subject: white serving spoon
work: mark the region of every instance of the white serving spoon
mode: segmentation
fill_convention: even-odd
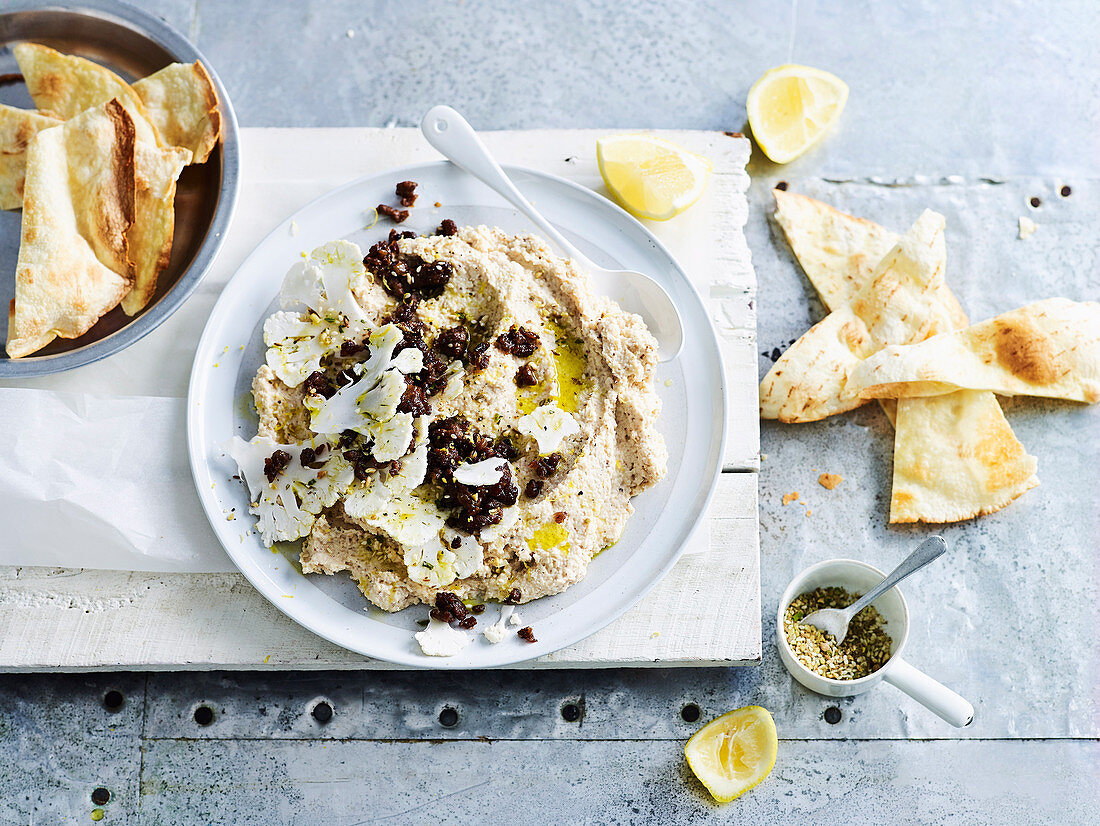
[[[422,119],[421,130],[429,143],[455,165],[469,173],[496,192],[523,214],[568,257],[574,259],[588,275],[595,290],[616,300],[624,309],[639,314],[658,343],[658,359],[663,362],[670,361],[678,355],[683,346],[683,325],[678,311],[670,296],[655,280],[641,273],[627,270],[609,270],[594,264],[578,250],[527,201],[493,158],[468,122],[452,107],[441,105],[430,109]]]
[[[845,639],[851,619],[882,594],[947,551],[946,541],[940,536],[932,536],[919,546],[876,586],[849,607],[842,609],[825,608],[814,612],[804,617],[799,623],[810,625],[835,637],[838,646]]]

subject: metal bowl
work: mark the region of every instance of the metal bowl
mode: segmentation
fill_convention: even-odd
[[[58,372],[101,360],[133,344],[161,324],[190,296],[214,260],[226,234],[237,199],[239,183],[239,148],[237,123],[229,98],[213,67],[191,43],[164,22],[132,6],[113,0],[87,0],[49,5],[15,1],[6,3],[0,16],[0,74],[19,72],[9,45],[19,41],[33,41],[98,62],[132,82],[173,62],[202,61],[218,91],[223,127],[219,145],[204,164],[185,167],[178,181],[175,203],[175,231],[170,263],[160,274],[155,295],[141,313],[129,318],[119,306],[104,315],[88,332],[76,339],[56,339],[34,355],[13,360],[0,350],[0,377],[26,377]],[[0,212],[0,307],[6,307],[14,294],[21,216],[20,211]],[[34,108],[24,84],[0,86],[0,102],[26,108]],[[7,314],[0,313],[0,337],[7,338]]]

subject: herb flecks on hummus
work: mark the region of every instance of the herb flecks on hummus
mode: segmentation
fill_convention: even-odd
[[[592,557],[618,540],[632,509],[630,499],[665,475],[666,450],[656,425],[660,404],[654,389],[655,343],[640,319],[590,291],[583,273],[571,262],[555,257],[538,238],[445,223],[441,233],[427,238],[394,231],[363,256],[356,246],[343,241],[324,245],[290,270],[283,288],[284,308],[264,325],[267,360],[252,382],[260,433],[250,444],[238,439],[230,449],[247,482],[265,543],[303,538],[301,566],[305,573],[349,572],[370,601],[389,612],[417,603],[435,604],[442,591],[469,602],[530,600],[559,592],[582,579]]]

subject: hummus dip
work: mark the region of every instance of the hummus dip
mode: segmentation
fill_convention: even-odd
[[[444,590],[468,602],[496,600],[518,603],[561,592],[584,577],[591,558],[618,540],[633,509],[629,500],[664,477],[668,454],[656,426],[660,405],[654,386],[656,343],[640,319],[592,290],[574,262],[555,256],[541,239],[482,226],[458,228],[448,220],[434,236],[393,232],[366,255],[348,241],[323,245],[289,272],[283,290],[284,302],[304,304],[307,309],[277,313],[266,323],[267,363],[254,375],[253,394],[259,417],[258,437],[231,448],[251,491],[265,542],[304,537],[299,560],[304,573],[349,573],[370,602],[387,612],[434,600]]]

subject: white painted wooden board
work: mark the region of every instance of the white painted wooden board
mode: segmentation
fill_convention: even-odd
[[[711,308],[722,346],[729,400],[724,467],[740,472],[723,474],[703,531],[711,533],[706,552],[686,556],[636,608],[587,640],[530,665],[560,667],[734,664],[758,663],[761,650],[757,505],[758,436],[754,300],[755,280],[742,230],[746,217],[748,141],[720,133],[676,131],[659,133],[711,158],[716,169],[698,205],[669,222],[648,225],[675,254]],[[0,670],[156,668],[369,668],[390,666],[344,651],[297,627],[272,607],[238,574],[174,574],[22,567],[0,569]],[[360,175],[438,157],[412,129],[245,129],[242,133],[242,186],[239,210],[220,257],[200,289],[176,315],[130,351],[66,375],[64,389],[74,392],[111,392],[183,398],[194,345],[202,325],[221,288],[254,246],[290,213],[325,192]],[[501,161],[555,173],[604,192],[594,158],[596,130],[485,133],[486,143]],[[23,386],[54,388],[58,379],[49,377],[19,383]],[[136,357],[136,348],[156,352],[161,358]]]

